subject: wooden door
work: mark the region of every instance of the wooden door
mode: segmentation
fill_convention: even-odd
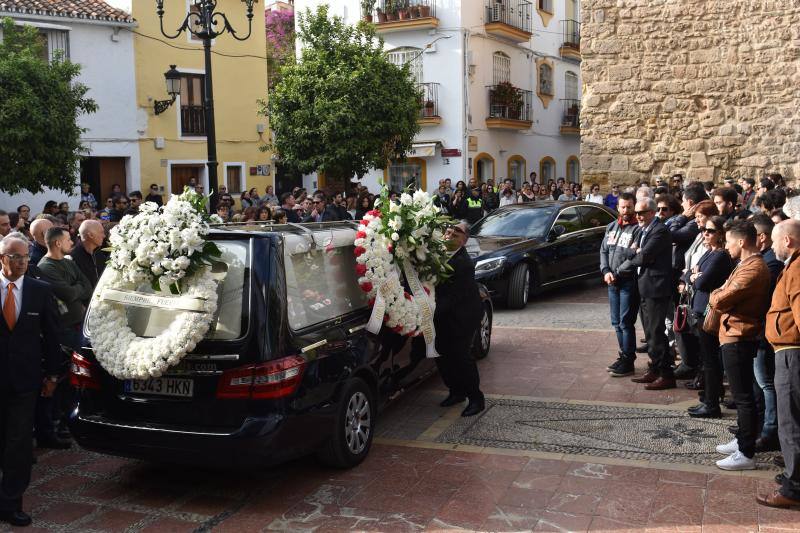
[[[202,184],[201,177],[203,165],[172,165],[171,170],[171,194],[181,194],[183,191],[185,186],[189,185],[193,178],[196,184]]]
[[[122,192],[128,194],[127,186],[125,162],[125,158],[119,157],[102,157],[97,159],[99,160],[99,183],[101,196],[97,198],[99,206],[105,206],[105,199],[110,197],[113,185],[118,184]]]

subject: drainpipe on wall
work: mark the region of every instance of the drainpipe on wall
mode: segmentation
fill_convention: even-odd
[[[464,182],[469,180],[469,160],[468,141],[469,133],[468,124],[469,102],[469,67],[468,63],[469,29],[462,29],[462,64],[463,86],[463,113],[462,120],[463,128],[462,151],[462,174]]]

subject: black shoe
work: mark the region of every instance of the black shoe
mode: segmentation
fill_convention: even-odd
[[[776,451],[780,451],[780,446],[779,442],[777,438],[770,438],[760,437],[756,439],[755,446],[755,452],[758,453]]]
[[[607,371],[611,371],[615,368],[625,359],[624,355],[620,352],[619,351],[617,359],[609,365],[607,367]]]
[[[783,485],[786,478],[784,473],[780,473],[775,476],[775,482],[779,485]]]
[[[702,404],[699,408],[690,410],[688,412],[689,416],[695,418],[721,418],[722,415],[721,410],[718,406],[714,407],[710,407],[706,404]]]
[[[481,412],[485,409],[485,401],[482,399],[478,400],[470,400],[466,408],[462,411],[461,416],[464,417],[468,417],[476,415]]]
[[[675,371],[674,374],[675,379],[679,380],[683,380],[694,379],[698,370],[682,363]]]
[[[458,396],[451,393],[439,404],[442,407],[449,407],[463,402],[467,398],[464,396]]]
[[[722,403],[726,409],[736,410],[736,403],[731,399],[729,400],[724,400]]]
[[[704,379],[702,373],[698,373],[696,377],[693,380],[686,383],[685,387],[690,390],[694,390],[699,391],[704,390]]]
[[[37,448],[50,449],[56,449],[63,450],[70,449],[72,445],[71,441],[63,439],[53,436],[54,437],[45,438],[41,439],[37,438]]]
[[[729,425],[727,429],[731,434],[735,435],[738,433],[738,429],[739,431],[738,425]]]
[[[8,523],[13,526],[20,527],[24,527],[28,526],[32,523],[32,519],[28,514],[21,510],[15,511],[8,511],[0,513],[0,520]]]
[[[644,354],[648,353],[648,347],[646,344],[642,344],[644,345],[637,346],[635,350],[636,353],[640,353]]]
[[[785,468],[785,463],[784,459],[782,455],[778,455],[773,458],[773,464],[781,468]]]
[[[634,362],[630,359],[625,358],[623,359],[621,358],[618,364],[612,369],[609,372],[612,377],[622,377],[632,375],[635,373],[635,369]]]

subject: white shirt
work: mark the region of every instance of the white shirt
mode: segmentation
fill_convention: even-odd
[[[16,320],[18,321],[21,309],[22,301],[22,292],[24,279],[24,275],[13,282],[15,287],[12,293],[15,299],[16,315]],[[11,282],[0,271],[0,280],[2,283],[2,293],[0,296],[0,309],[3,309],[5,304],[8,292],[8,287]]]
[[[501,195],[499,204],[501,208],[502,207],[506,205],[510,205],[518,203],[517,202],[515,193],[511,195]]]
[[[599,204],[603,204],[604,202],[604,197],[600,194],[592,194],[590,193],[587,197],[587,201],[593,203]]]

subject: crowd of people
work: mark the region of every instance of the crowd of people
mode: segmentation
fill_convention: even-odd
[[[601,246],[600,269],[608,289],[611,320],[617,334],[619,353],[607,370],[614,378],[634,375],[637,352],[650,356],[645,373],[631,379],[648,390],[662,390],[677,387],[677,380],[685,380],[686,387],[699,391],[699,403],[687,410],[690,417],[721,418],[723,406],[737,410],[737,425],[729,427],[735,438],[716,447],[718,453],[726,456],[715,463],[723,470],[756,469],[755,453],[781,450],[784,470],[776,479],[781,489],[759,499],[760,504],[777,507],[800,507],[800,298],[800,221],[788,218],[787,211],[795,215],[797,202],[779,174],[770,174],[757,183],[752,179],[726,179],[718,188],[712,183],[690,182],[684,185],[682,176],[674,176],[669,186],[661,179],[654,189],[645,183],[620,193],[614,192],[619,218],[608,226]],[[643,345],[635,345],[637,316],[644,331]]]

